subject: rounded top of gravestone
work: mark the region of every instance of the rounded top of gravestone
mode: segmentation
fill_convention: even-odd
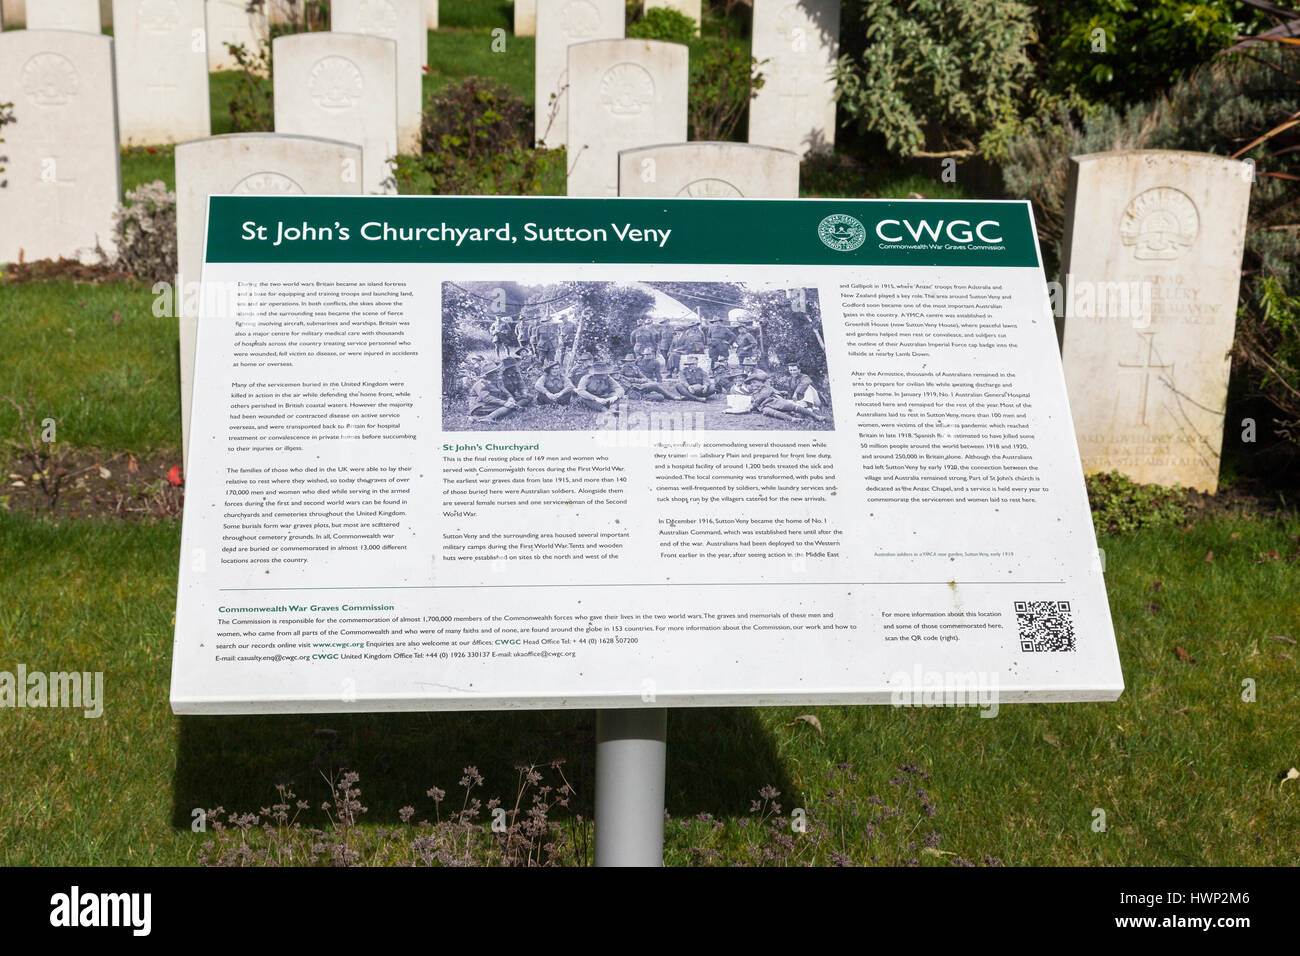
[[[1180,162],[1230,166],[1235,168],[1246,165],[1245,161],[1216,154],[1186,150],[1136,149],[1134,150],[1116,150],[1074,155],[1070,157],[1071,162],[1081,164],[1088,163],[1143,162],[1153,163],[1166,162]]]

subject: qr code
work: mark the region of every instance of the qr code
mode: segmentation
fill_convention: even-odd
[[[1070,603],[1066,601],[1014,601],[1021,649],[1027,652],[1076,651],[1076,641]]]

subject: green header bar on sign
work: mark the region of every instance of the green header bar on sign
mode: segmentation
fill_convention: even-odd
[[[1040,264],[1027,201],[872,200],[610,199],[495,197],[213,196],[210,200],[206,254],[207,262],[574,263],[1034,267]]]

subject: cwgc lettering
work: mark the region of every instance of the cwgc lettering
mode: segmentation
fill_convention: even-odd
[[[1114,699],[1123,687],[1028,205],[1022,203],[665,199],[608,201],[506,198],[213,196],[207,230],[172,687],[173,709],[185,713],[896,702],[977,694],[981,706],[1020,700]]]

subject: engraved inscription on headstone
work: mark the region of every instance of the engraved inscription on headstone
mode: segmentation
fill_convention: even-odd
[[[624,150],[619,153],[619,195],[630,197],[664,197],[681,196],[715,198],[736,197],[759,198],[798,198],[800,157],[789,151],[729,142],[691,142],[662,144]]]
[[[1062,270],[1066,292],[1062,357],[1084,472],[1120,471],[1138,482],[1184,485],[1209,492],[1216,491],[1250,184],[1248,164],[1213,155],[1172,151],[1131,151],[1087,155],[1073,158]]]

